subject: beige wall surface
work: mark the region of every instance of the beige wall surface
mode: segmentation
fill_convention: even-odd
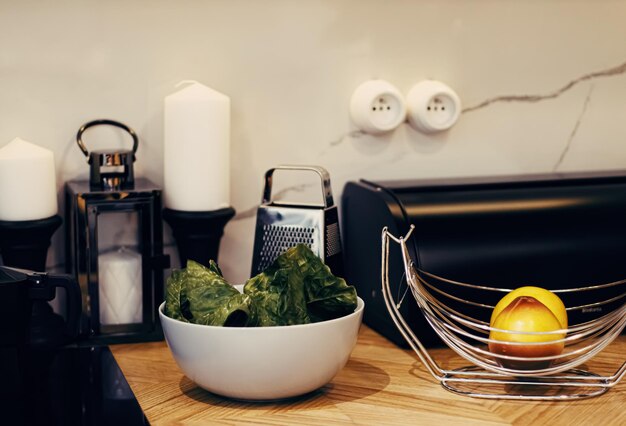
[[[228,280],[241,283],[249,275],[253,241],[254,213],[261,198],[262,176],[267,169],[282,163],[323,165],[330,173],[336,201],[346,181],[362,178],[389,179],[626,169],[626,1],[539,0],[214,0],[0,1],[0,147],[18,137],[54,151],[60,202],[64,181],[87,177],[88,167],[75,142],[75,133],[84,122],[98,118],[118,119],[135,129],[140,137],[136,174],[163,185],[163,100],[180,80],[194,79],[231,97],[231,202],[239,215],[227,225],[219,260]],[[464,107],[458,123],[447,132],[426,135],[405,124],[387,134],[378,137],[359,133],[349,117],[349,99],[357,86],[368,79],[386,79],[405,95],[415,83],[428,78],[444,81],[458,93]],[[89,135],[91,148],[123,146],[127,142],[120,133],[105,130]],[[58,231],[48,260],[51,268],[64,264],[63,231]],[[166,225],[166,242],[171,252],[175,248]]]

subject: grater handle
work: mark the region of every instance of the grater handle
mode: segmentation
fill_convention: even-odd
[[[330,182],[330,177],[327,170],[320,166],[290,165],[281,165],[268,170],[265,174],[265,187],[264,187],[262,203],[267,204],[271,202],[272,183],[273,175],[276,170],[293,170],[312,171],[318,174],[321,179],[321,186],[324,202],[324,207],[327,208],[333,206],[334,204]]]

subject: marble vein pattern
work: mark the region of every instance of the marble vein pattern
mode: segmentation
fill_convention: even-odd
[[[552,92],[544,94],[526,95],[506,95],[489,98],[475,105],[469,107],[463,108],[462,113],[466,113],[478,110],[486,107],[492,104],[500,102],[526,102],[533,103],[556,98],[580,83],[599,78],[608,77],[626,74],[626,62],[619,65],[599,71],[588,73],[570,81],[560,88]]]
[[[547,93],[541,94],[503,95],[488,98],[476,104],[462,109],[462,115],[500,103],[534,103],[557,98],[583,82],[589,82],[590,84],[580,112],[566,141],[565,145],[553,167],[553,171],[557,171],[563,162],[569,151],[590,103],[594,89],[593,80],[603,78],[626,75],[626,62],[615,66],[584,74],[568,82],[556,90]],[[320,154],[322,157],[328,152],[347,141],[367,136],[362,130],[353,130],[330,142]],[[259,203],[244,210],[235,216],[235,221],[254,217]],[[301,192],[313,185],[310,184],[299,185],[287,187],[276,193],[277,198],[291,191]],[[389,159],[388,165],[400,160],[403,155],[396,155],[395,158]],[[353,169],[351,175],[356,174]]]
[[[565,146],[560,156],[554,166],[552,171],[557,171],[570,149],[574,139],[577,133],[583,118],[587,110],[590,103],[591,96],[594,88],[592,83],[589,88],[588,92],[585,98],[581,111],[569,136]]]

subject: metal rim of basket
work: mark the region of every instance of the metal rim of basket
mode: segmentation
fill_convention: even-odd
[[[443,293],[428,282],[428,278],[435,278],[450,284],[478,289],[507,292],[512,290],[480,286],[449,280],[415,268],[406,244],[414,229],[413,224],[405,236],[396,237],[389,233],[386,227],[382,230],[381,278],[383,295],[387,309],[396,327],[431,375],[447,390],[462,395],[488,399],[549,400],[553,401],[579,399],[601,395],[617,384],[626,374],[626,360],[612,375],[600,375],[579,367],[604,349],[621,333],[626,325],[626,304],[594,320],[572,326],[567,329],[547,332],[515,332],[515,334],[560,334],[565,336],[550,342],[563,342],[566,350],[559,355],[531,358],[523,358],[506,355],[495,355],[482,346],[494,341],[489,339],[489,333],[492,329],[489,324],[456,311],[440,301],[433,293]],[[399,302],[395,300],[389,282],[389,248],[391,240],[400,245],[407,285],[425,319],[448,347],[471,364],[465,367],[451,370],[442,368],[429,353],[402,316],[399,309],[404,297]],[[548,367],[518,370],[501,366],[497,359],[517,361],[548,361]],[[626,284],[626,279],[610,283],[570,289],[555,290],[555,292],[584,291]],[[490,305],[464,300],[443,292],[448,297],[455,298],[459,301],[493,309]],[[598,303],[607,303],[625,297],[626,292],[616,297]],[[594,304],[567,308],[580,309]],[[501,332],[510,333],[510,331],[496,329]]]

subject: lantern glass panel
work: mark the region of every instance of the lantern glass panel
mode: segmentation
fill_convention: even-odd
[[[113,212],[101,213],[98,218],[97,238],[98,242],[98,291],[100,322],[101,327],[123,324],[138,324],[142,322],[143,314],[143,292],[142,249],[138,231],[138,225],[139,221],[137,212]]]

